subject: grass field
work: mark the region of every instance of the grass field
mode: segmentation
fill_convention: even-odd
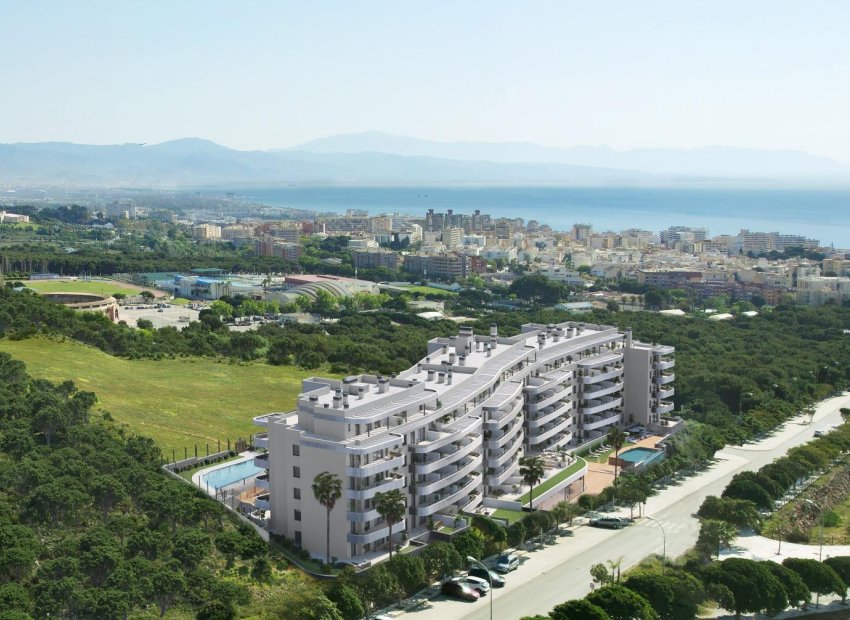
[[[181,455],[185,446],[192,454],[196,442],[201,455],[209,441],[211,452],[216,450],[218,440],[245,438],[262,430],[252,425],[252,416],[275,411],[293,410],[301,385],[301,379],[317,373],[293,368],[258,364],[239,365],[205,359],[183,360],[128,360],[110,356],[96,349],[67,341],[63,342],[38,338],[19,341],[0,340],[0,349],[25,362],[32,376],[57,381],[72,379],[80,389],[95,392],[98,398],[98,409],[108,411],[117,420],[128,425],[132,430],[155,439],[169,459],[173,448]]]
[[[27,287],[42,293],[49,292],[71,292],[90,293],[107,296],[115,293],[136,294],[141,290],[133,287],[121,282],[106,280],[33,280],[23,282]]]
[[[451,291],[429,286],[417,285],[403,285],[403,287],[412,293],[442,295],[449,297],[457,296],[458,292]]]

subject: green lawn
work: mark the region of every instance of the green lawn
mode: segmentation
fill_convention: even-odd
[[[548,479],[534,488],[534,497],[536,498],[546,491],[557,485],[557,484],[578,471],[587,464],[581,457],[576,457],[576,462],[571,465],[564,470]],[[529,501],[529,494],[528,492],[516,500],[523,505]]]
[[[516,511],[505,509],[496,509],[492,515],[492,517],[506,520],[509,525],[515,522],[520,520],[528,514],[530,514],[522,511]]]
[[[98,350],[68,341],[63,342],[38,338],[19,341],[0,340],[0,349],[25,362],[32,376],[58,381],[72,379],[80,389],[96,392],[99,408],[110,412],[115,419],[128,425],[132,430],[155,439],[170,459],[172,448],[181,456],[185,446],[192,455],[196,443],[200,454],[205,454],[207,441],[213,453],[219,439],[225,445],[227,439],[246,438],[262,430],[252,425],[252,417],[274,411],[287,411],[293,409],[303,378],[317,373],[289,367],[280,367],[263,364],[234,364],[201,358],[185,360],[129,360],[113,357]]]
[[[600,464],[607,464],[609,457],[614,455],[614,449],[612,448],[592,459],[592,462]],[[621,454],[626,448],[634,445],[634,442],[630,442],[626,441],[620,449]]]
[[[401,285],[412,293],[429,294],[451,296],[455,296],[459,293],[430,286],[416,285]]]
[[[27,287],[42,293],[49,292],[70,292],[91,293],[101,295],[110,295],[114,293],[122,293],[130,295],[139,293],[139,289],[131,287],[122,282],[106,280],[32,280],[23,282]]]

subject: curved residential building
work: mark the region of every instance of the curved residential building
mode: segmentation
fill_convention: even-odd
[[[461,327],[457,336],[429,341],[427,356],[414,366],[394,377],[362,375],[338,379],[306,378],[295,412],[260,415],[254,422],[267,428],[254,444],[267,447],[269,453],[254,460],[269,472],[261,477],[263,489],[269,489],[270,528],[320,556],[325,551],[325,509],[314,499],[310,485],[317,474],[327,471],[336,474],[343,482],[343,496],[331,513],[331,556],[347,560],[365,558],[388,545],[389,526],[376,510],[375,494],[396,489],[404,492],[408,510],[402,522],[393,524],[393,536],[420,531],[434,518],[473,510],[489,497],[497,497],[522,483],[518,473],[520,457],[562,447],[575,447],[604,435],[611,426],[638,424],[663,427],[661,416],[671,411],[673,347],[644,345],[612,326],[568,322],[556,325],[527,324],[517,336],[500,337],[494,325],[486,335],[475,335],[471,327]]]

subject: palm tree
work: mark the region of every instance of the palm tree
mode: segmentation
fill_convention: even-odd
[[[616,426],[609,429],[607,436],[607,443],[614,448],[615,464],[615,472],[614,484],[617,485],[618,471],[618,458],[619,452],[622,448],[627,438],[626,432]]]
[[[698,543],[709,552],[709,556],[716,550],[718,561],[722,546],[730,547],[738,534],[737,528],[733,525],[724,521],[707,519],[703,521],[698,538]]]
[[[544,463],[541,457],[536,456],[524,457],[520,458],[519,463],[520,467],[519,472],[522,477],[525,484],[529,486],[529,509],[533,511],[533,487],[543,479],[545,472]]]
[[[376,493],[375,498],[376,511],[387,521],[389,529],[390,559],[392,559],[392,528],[393,524],[399,522],[404,516],[406,508],[406,501],[404,496],[400,490],[395,489],[384,493]]]
[[[320,504],[326,508],[327,513],[326,536],[326,562],[330,565],[330,514],[334,507],[336,502],[342,496],[342,487],[340,478],[335,474],[325,471],[316,476],[312,484],[312,490],[315,498]]]

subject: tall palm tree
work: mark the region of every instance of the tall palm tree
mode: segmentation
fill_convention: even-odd
[[[545,472],[544,463],[541,457],[537,456],[525,457],[520,458],[519,463],[520,467],[519,472],[522,477],[525,484],[529,486],[529,508],[533,511],[533,487],[543,479]]]
[[[336,502],[342,496],[342,487],[340,478],[335,474],[325,471],[316,476],[312,484],[312,490],[315,498],[320,504],[326,508],[327,515],[326,532],[326,562],[330,565],[330,514],[334,507]]]
[[[607,436],[607,443],[614,448],[615,464],[615,474],[614,483],[616,486],[618,475],[618,458],[619,452],[622,448],[627,438],[627,434],[621,429],[615,426],[609,429]]]
[[[392,540],[392,528],[393,524],[399,522],[404,516],[406,508],[406,499],[400,490],[395,489],[384,493],[376,493],[375,498],[376,511],[387,521],[389,529],[390,559],[392,559],[392,553],[393,549]]]

